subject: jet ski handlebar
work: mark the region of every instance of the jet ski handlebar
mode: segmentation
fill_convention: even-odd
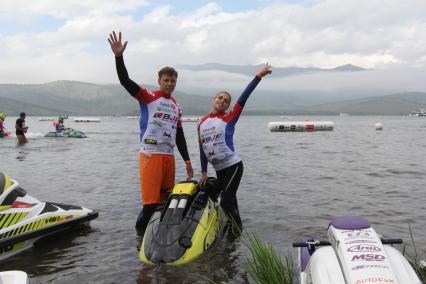
[[[309,248],[321,246],[328,246],[332,244],[328,241],[312,240],[313,241],[298,242],[294,242],[292,243],[292,247],[307,247]],[[395,244],[402,244],[404,240],[400,239],[384,238],[380,238],[382,244],[394,245]]]
[[[328,246],[332,244],[328,241],[324,241],[314,240],[312,241],[298,242],[294,242],[292,243],[292,247],[307,247],[309,248],[313,246],[313,247],[324,246]]]

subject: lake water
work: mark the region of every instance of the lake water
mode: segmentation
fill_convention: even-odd
[[[245,171],[238,193],[240,212],[246,230],[256,233],[264,240],[272,243],[280,254],[287,255],[292,241],[300,241],[305,233],[325,240],[328,221],[337,216],[356,214],[367,218],[380,235],[404,239],[409,253],[414,254],[408,226],[410,224],[417,251],[422,258],[426,259],[426,217],[426,118],[362,116],[309,117],[310,120],[331,120],[335,122],[335,131],[300,133],[271,133],[266,126],[269,121],[279,121],[280,117],[244,116],[238,121],[234,143],[244,162]],[[7,173],[32,195],[41,200],[54,201],[84,206],[99,211],[100,215],[88,229],[70,234],[0,263],[0,270],[22,270],[28,273],[33,283],[205,283],[203,276],[219,282],[224,281],[239,283],[247,282],[246,262],[248,251],[242,242],[223,240],[218,247],[194,263],[182,267],[148,266],[138,262],[139,239],[134,228],[136,217],[141,207],[140,201],[138,147],[139,140],[138,121],[121,117],[103,117],[101,123],[76,123],[65,119],[66,126],[81,130],[88,135],[87,139],[42,138],[43,134],[53,130],[52,122],[38,121],[38,117],[28,117],[30,141],[25,145],[17,147],[16,138],[0,139],[0,170]],[[196,174],[200,171],[195,123],[184,123],[184,129]],[[177,181],[185,178],[183,162],[177,153]],[[5,126],[12,129],[16,118],[7,117]],[[384,127],[383,131],[376,131],[374,125],[380,121]],[[305,117],[293,117],[287,120],[303,121]]]

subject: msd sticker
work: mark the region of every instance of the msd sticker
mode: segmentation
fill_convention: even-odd
[[[355,255],[352,257],[352,261],[383,261],[387,258],[383,255],[375,254],[358,254],[360,255]]]

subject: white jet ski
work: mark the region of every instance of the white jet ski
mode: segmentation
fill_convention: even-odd
[[[0,283],[3,284],[28,284],[29,282],[28,276],[26,272],[20,271],[14,270],[16,271],[6,271],[0,272]]]
[[[372,283],[377,284],[383,283],[402,284],[420,284],[422,283],[410,264],[402,254],[391,245],[403,243],[401,239],[381,239],[366,219],[356,216],[346,216],[336,218],[329,223],[328,233],[329,241],[318,241],[306,236],[304,242],[293,243],[293,247],[299,247],[299,264],[300,284],[306,284],[310,283],[315,284],[368,284]]]

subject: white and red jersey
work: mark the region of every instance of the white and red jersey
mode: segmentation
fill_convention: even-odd
[[[207,172],[207,161],[211,163],[216,171],[222,170],[241,161],[239,154],[234,149],[233,137],[236,124],[247,100],[249,96],[261,80],[260,76],[256,76],[248,85],[238,99],[233,108],[229,113],[217,114],[210,113],[201,119],[198,124],[198,130],[200,150],[200,156],[202,171]]]
[[[201,119],[198,125],[199,141],[201,149],[207,159],[213,166],[216,171],[224,169],[241,161],[241,159],[237,152],[234,151],[233,138],[235,124],[237,121],[241,110],[235,111],[235,106],[234,109],[231,113],[216,115],[211,113]]]
[[[141,152],[148,154],[169,154],[173,155],[173,150],[176,143],[176,133],[177,129],[182,127],[181,115],[182,116],[180,108],[175,99],[170,95],[164,93],[159,90],[151,91],[141,88],[139,92],[135,97],[139,101],[140,109],[140,138]]]

